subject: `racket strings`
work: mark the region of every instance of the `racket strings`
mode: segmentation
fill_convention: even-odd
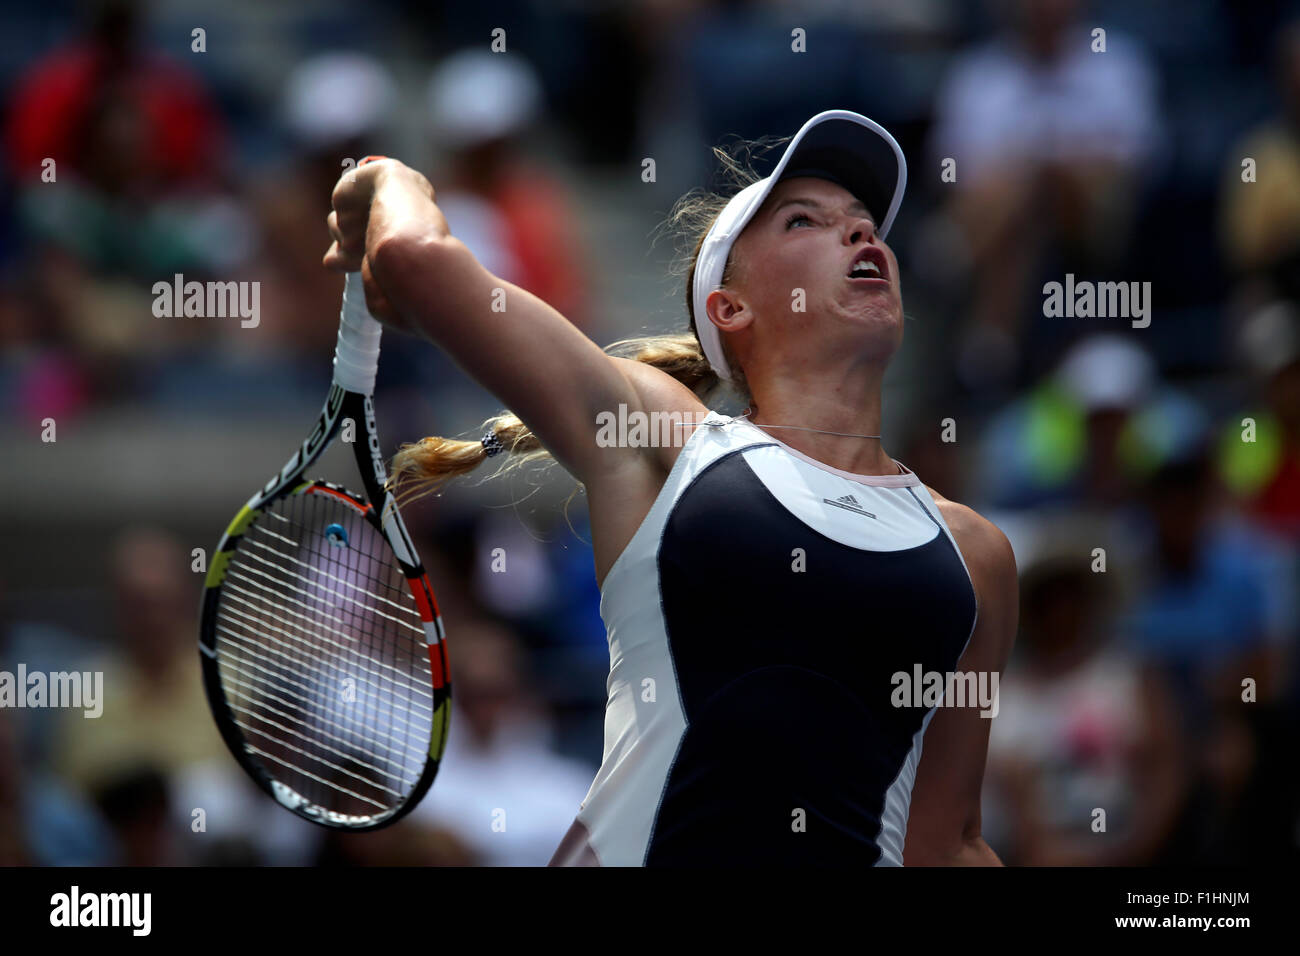
[[[383,535],[353,508],[332,493],[296,493],[269,505],[247,530],[231,558],[217,608],[216,623],[219,672],[226,699],[249,752],[272,777],[325,809],[348,815],[372,814],[398,806],[418,783],[426,761],[434,716],[425,631],[404,575]]]
[[[313,681],[316,687],[309,687],[284,675],[282,671],[277,671],[249,661],[253,673],[244,669],[232,659],[229,664],[232,675],[246,676],[255,679],[263,677],[281,680],[285,686],[278,688],[288,700],[276,696],[269,686],[263,688],[267,700],[276,700],[288,707],[300,707],[311,702],[311,695],[323,692],[328,687],[323,682]],[[280,663],[261,655],[247,647],[231,641],[226,635],[232,633],[218,626],[218,630],[224,635],[218,639],[219,643],[274,665]],[[395,748],[374,737],[365,738],[374,746],[397,752],[403,752],[402,740],[382,731],[375,732],[399,745]],[[345,726],[328,718],[322,718],[323,722],[347,730]],[[395,717],[395,722],[410,726],[407,721]],[[236,677],[231,676],[232,682],[242,686]],[[295,693],[290,686],[300,689],[305,693]]]
[[[345,622],[339,620],[340,628],[317,624],[318,629],[312,628],[310,620],[304,617],[306,624],[286,619],[281,620],[281,624],[294,628],[295,632],[291,633],[276,625],[266,625],[270,629],[300,643],[304,641],[317,641],[321,646],[317,649],[321,654],[350,661],[346,656],[375,665],[356,664],[358,671],[365,676],[357,677],[379,690],[386,690],[383,680],[411,693],[415,698],[422,697],[431,702],[432,694],[418,684],[402,679],[407,673],[347,645],[349,638]],[[227,598],[232,604],[229,614],[249,619],[251,623],[259,623],[253,614],[240,610],[238,606],[246,606],[252,613],[274,604],[274,593],[264,588],[264,594],[256,595],[233,585]],[[336,635],[343,640],[335,641],[322,635],[322,630]],[[268,635],[266,639],[273,644],[287,646]],[[281,606],[281,613],[302,617]],[[327,648],[339,648],[333,652]]]

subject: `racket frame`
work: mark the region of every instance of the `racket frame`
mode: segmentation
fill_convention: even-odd
[[[368,379],[362,374],[359,386],[367,391],[352,390],[339,383],[340,377],[358,386],[357,375],[342,374],[337,352],[335,377],[314,428],[286,464],[238,512],[221,537],[208,568],[200,612],[200,657],[208,703],[225,743],[242,768],[276,801],[301,817],[326,827],[356,832],[384,828],[409,813],[426,794],[435,777],[445,749],[450,713],[450,681],[443,625],[434,593],[390,491],[386,488],[387,472],[375,421],[372,369]],[[247,751],[244,736],[235,722],[222,685],[217,645],[217,620],[222,586],[231,560],[246,530],[270,503],[319,486],[344,496],[387,541],[411,592],[425,632],[433,706],[429,751],[423,771],[411,793],[396,807],[375,814],[345,815],[317,804],[270,775]],[[337,438],[346,419],[354,421],[356,432],[351,443],[365,493],[365,500],[334,484],[305,478],[306,473]],[[344,351],[350,320],[355,323],[364,303],[359,276],[348,275],[338,351]],[[373,325],[371,365],[377,363],[379,327],[368,314],[361,313]]]

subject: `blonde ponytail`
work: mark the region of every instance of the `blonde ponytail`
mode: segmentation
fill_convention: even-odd
[[[506,411],[484,421],[480,439],[462,440],[433,436],[402,446],[393,458],[389,482],[404,502],[435,491],[454,478],[472,471],[490,456],[483,439],[494,435],[507,458],[497,475],[551,456],[526,425],[513,413]],[[681,332],[621,340],[607,347],[604,351],[659,368],[703,397],[719,384],[719,379],[705,358],[693,331]]]

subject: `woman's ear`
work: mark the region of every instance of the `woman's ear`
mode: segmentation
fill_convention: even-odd
[[[708,296],[705,302],[705,310],[707,315],[722,332],[734,332],[746,327],[752,320],[752,315],[738,295],[733,291],[725,289],[714,289]]]

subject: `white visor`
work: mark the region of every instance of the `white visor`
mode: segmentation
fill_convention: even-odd
[[[731,246],[780,180],[800,176],[823,178],[841,185],[864,202],[876,224],[876,234],[885,238],[900,206],[906,183],[906,164],[900,145],[883,127],[863,115],[845,110],[829,110],[818,114],[807,121],[790,142],[770,175],[744,188],[732,198],[711,227],[702,244],[696,262],[692,290],[695,329],[705,355],[715,372],[724,380],[731,381],[731,371],[723,355],[720,332],[706,314],[707,295],[720,287]]]

